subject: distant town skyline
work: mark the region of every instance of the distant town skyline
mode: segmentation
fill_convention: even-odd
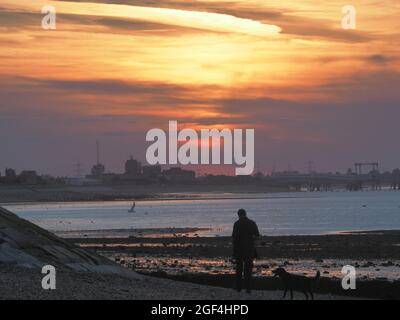
[[[147,163],[146,160],[143,161],[131,155],[123,159],[113,168],[108,166],[102,159],[102,155],[99,146],[101,145],[96,140],[96,156],[93,162],[87,163],[80,161],[72,162],[70,172],[66,174],[51,173],[46,171],[41,171],[40,168],[7,166],[0,168],[0,176],[4,176],[6,171],[10,169],[18,174],[27,171],[34,171],[39,175],[48,175],[56,177],[81,177],[105,174],[122,174],[127,172],[127,163],[131,160],[138,162],[141,167],[156,167]],[[378,162],[354,162],[343,169],[339,168],[328,170],[321,170],[314,161],[310,160],[303,164],[290,164],[280,166],[276,164],[269,166],[257,160],[253,174],[261,173],[265,175],[269,175],[280,172],[297,172],[302,174],[306,174],[314,172],[317,173],[346,174],[350,171],[357,174],[358,172],[367,173],[377,169],[380,173],[391,172],[400,168],[400,164],[390,168]],[[235,165],[184,165],[178,164],[176,165],[157,165],[165,170],[169,168],[181,168],[185,170],[194,171],[196,176],[215,175],[220,175],[235,176]]]
[[[132,156],[145,164],[146,132],[153,128],[165,128],[170,119],[197,130],[204,128],[255,128],[255,159],[261,171],[290,169],[304,171],[309,161],[313,161],[317,170],[323,172],[347,171],[356,162],[379,161],[382,170],[391,170],[400,166],[400,150],[398,146],[400,110],[400,5],[398,1],[355,0],[351,3],[357,11],[357,30],[344,30],[341,26],[343,1],[259,1],[221,0],[217,1],[157,0],[151,2],[139,0],[90,0],[86,1],[0,0],[0,151],[0,170],[10,167],[18,171],[31,170],[56,176],[72,176],[75,162],[85,163],[84,172],[88,174],[96,159],[96,140],[101,141],[101,160],[107,171],[122,172],[124,161]],[[41,7],[51,4],[57,9],[57,30],[43,30]],[[225,172],[226,168],[215,166],[209,172]]]

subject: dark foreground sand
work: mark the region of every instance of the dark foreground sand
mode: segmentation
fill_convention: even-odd
[[[63,271],[57,272],[56,290],[47,291],[42,289],[41,284],[42,275],[39,269],[29,269],[6,265],[0,265],[0,280],[1,286],[0,299],[64,299],[73,300],[77,299],[116,300],[186,300],[264,300],[282,299],[282,291],[255,291],[250,295],[243,293],[238,293],[231,289],[200,285],[144,276],[140,279],[129,279],[116,275],[107,275],[92,273],[80,273],[69,271]],[[317,294],[315,300],[328,300],[351,299],[344,297]],[[295,299],[305,299],[302,294],[295,293]]]

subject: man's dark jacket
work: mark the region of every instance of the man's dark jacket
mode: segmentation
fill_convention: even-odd
[[[247,258],[252,259],[256,258],[257,255],[254,243],[255,239],[259,237],[259,231],[257,226],[255,222],[251,220],[246,217],[242,217],[237,221],[235,222],[232,235],[233,239],[233,257],[238,258],[246,259]]]

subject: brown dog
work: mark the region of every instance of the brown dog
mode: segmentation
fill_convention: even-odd
[[[317,283],[320,278],[320,272],[318,271],[315,277],[311,278],[304,276],[291,274],[287,272],[284,268],[278,268],[272,271],[275,277],[279,277],[282,281],[284,285],[284,292],[283,299],[285,298],[288,290],[290,290],[291,299],[293,300],[293,291],[298,291],[303,292],[308,301],[308,292],[313,300],[314,298],[313,292]]]

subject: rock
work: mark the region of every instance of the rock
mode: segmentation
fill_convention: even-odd
[[[0,207],[0,223],[1,227],[0,238],[2,242],[0,246],[0,261],[13,265],[41,269],[43,265],[53,265],[59,270],[85,271],[86,272],[116,274],[122,275],[134,278],[141,279],[141,276],[129,270],[123,268],[116,263],[102,256],[79,247],[65,240],[60,238],[32,223],[19,217],[6,209]]]

